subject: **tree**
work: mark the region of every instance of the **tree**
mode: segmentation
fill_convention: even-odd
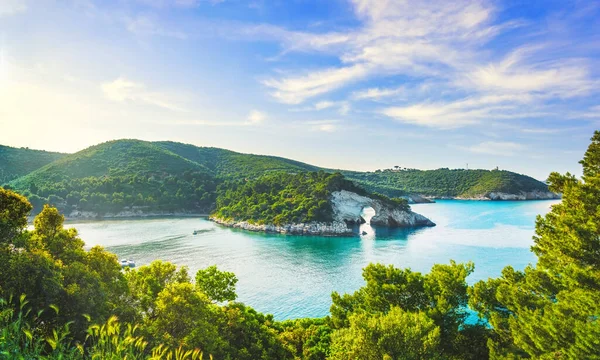
[[[489,343],[492,358],[521,357],[530,358],[600,359],[600,353],[600,243],[600,180],[600,132],[596,132],[581,164],[583,165],[583,177],[580,181],[570,174],[552,173],[549,178],[550,190],[563,193],[563,202],[554,206],[545,217],[538,217],[532,250],[538,257],[537,266],[530,266],[521,272],[508,267],[503,270],[501,278],[478,283],[472,288],[470,305],[493,326],[494,336]]]
[[[159,293],[165,289],[168,285],[178,283],[189,283],[190,279],[186,267],[182,267],[179,269],[173,264],[157,260],[148,265],[142,266],[136,269],[127,271],[125,275],[130,291],[134,305],[138,310],[142,317],[154,317],[155,301]]]
[[[234,273],[231,272],[221,271],[214,265],[196,272],[196,285],[198,289],[204,293],[213,301],[218,302],[233,301],[237,298],[237,294],[235,292],[235,286],[238,280]]]
[[[12,191],[0,188],[0,245],[10,244],[17,235],[21,234],[27,225],[27,217],[32,209],[31,205],[24,197],[17,194]]]
[[[440,342],[440,330],[430,318],[424,312],[408,312],[398,307],[394,307],[385,314],[381,313],[370,315],[364,313],[351,315],[349,328],[337,330],[332,336],[331,354],[329,358],[333,360],[349,359],[379,360],[384,359],[408,360],[431,359],[441,359],[439,346]]]
[[[486,337],[473,337],[475,332],[470,327],[466,332],[466,308],[468,300],[466,277],[474,270],[473,263],[457,264],[453,261],[448,265],[434,265],[430,273],[425,275],[406,269],[401,269],[380,264],[371,264],[362,271],[367,284],[352,295],[346,294],[342,296],[337,293],[332,294],[331,320],[334,327],[338,329],[351,327],[351,317],[358,314],[386,314],[396,307],[410,313],[422,313],[432,320],[439,330],[439,351],[445,359],[460,359],[479,358],[469,356],[470,351],[478,354],[485,353]],[[468,349],[464,347],[465,342],[470,342]],[[485,332],[484,326],[478,325],[482,332]]]

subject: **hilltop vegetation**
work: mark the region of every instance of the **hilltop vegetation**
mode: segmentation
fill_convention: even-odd
[[[148,142],[136,140],[118,140],[97,145],[71,155],[67,155],[9,183],[10,187],[29,198],[34,207],[34,212],[38,213],[46,202],[67,213],[75,209],[99,214],[116,213],[121,211],[209,213],[217,208],[216,199],[227,192],[226,185],[239,189],[239,181],[254,181],[265,175],[282,174],[296,174],[320,171],[335,173],[334,171],[279,157],[246,154],[215,148],[206,148],[172,142]],[[397,197],[418,194],[436,197],[480,197],[493,192],[515,194],[534,191],[548,191],[545,184],[529,177],[506,171],[443,169],[424,171],[409,169],[390,170],[367,172],[339,171],[343,176],[371,193],[379,193],[391,197]],[[306,212],[313,207],[320,208],[318,202],[310,205],[303,216],[285,214],[282,218],[314,218]],[[269,204],[266,200],[253,197],[257,202],[242,202],[252,208]],[[33,160],[25,163],[19,171],[23,173],[27,171],[26,163],[37,164]],[[261,210],[266,219],[273,219],[275,215]],[[255,219],[257,212],[247,213],[247,219]],[[287,208],[288,204],[276,207],[282,211]],[[300,205],[305,199],[301,197],[294,205]],[[228,198],[226,207],[230,208],[232,199]],[[232,216],[227,209],[222,215]],[[273,189],[278,188],[271,182]]]
[[[318,167],[292,160],[273,156],[246,154],[239,153],[223,149],[207,147],[199,147],[191,145],[172,142],[157,142],[156,145],[166,149],[196,163],[201,164],[211,170],[215,176],[225,179],[253,178],[264,174],[268,172],[280,172],[293,173],[323,170]]]
[[[428,170],[404,169],[394,170],[390,169],[374,172],[341,172],[347,177],[357,182],[369,190],[379,192],[391,196],[400,196],[408,194],[417,194],[435,197],[462,197],[466,198],[482,196],[491,192],[498,192],[512,194],[518,194],[519,192],[548,191],[547,185],[530,177],[503,170],[477,170],[446,169]]]
[[[255,224],[272,224],[279,225],[291,223],[328,222],[333,221],[333,210],[330,200],[332,192],[345,190],[360,194],[379,198],[388,202],[394,202],[394,206],[408,208],[406,202],[401,199],[392,200],[380,195],[369,194],[364,190],[345,178],[339,173],[330,174],[322,172],[306,172],[298,174],[277,173],[263,176],[251,181],[230,181],[224,183],[220,186],[216,209],[214,215],[223,220],[246,221]]]
[[[211,267],[197,272],[194,282],[185,268],[159,261],[131,270],[121,271],[116,256],[97,246],[86,252],[76,230],[63,228],[63,218],[55,208],[47,207],[35,218],[33,230],[25,230],[31,206],[22,196],[0,188],[0,298],[0,358],[93,359],[174,359],[173,349],[182,349],[177,359],[208,359],[210,353],[216,359],[300,359],[313,360],[336,359],[462,360],[511,359],[599,359],[600,337],[600,228],[600,132],[596,132],[582,162],[584,178],[554,173],[549,177],[550,189],[564,194],[562,203],[555,205],[545,217],[537,217],[533,250],[538,262],[519,272],[508,265],[499,277],[467,285],[466,278],[474,269],[474,264],[435,264],[427,275],[378,263],[369,265],[363,271],[365,285],[350,295],[333,292],[330,316],[319,319],[301,319],[279,322],[235,300],[236,275]],[[485,321],[467,322],[468,308]],[[332,175],[318,174],[318,183]]]
[[[10,186],[29,197],[37,213],[44,203],[49,203],[64,211],[75,209],[100,213],[117,212],[127,207],[133,207],[155,211],[183,211],[206,212],[212,208],[215,198],[216,182],[209,169],[151,143],[135,140],[124,140],[104,143],[64,157],[30,174],[11,182]]]
[[[7,183],[12,180],[25,175],[46,165],[64,156],[64,154],[39,150],[34,150],[27,148],[16,148],[0,145],[0,185]]]

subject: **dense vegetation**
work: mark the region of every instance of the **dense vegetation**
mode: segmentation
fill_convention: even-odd
[[[538,264],[518,272],[508,265],[499,277],[467,286],[466,278],[473,270],[473,264],[435,265],[427,275],[380,264],[371,264],[364,269],[365,285],[353,294],[332,294],[331,316],[320,319],[303,319],[279,322],[235,301],[236,275],[212,267],[198,271],[193,282],[185,268],[159,261],[133,270],[122,271],[115,256],[97,246],[86,252],[76,230],[62,227],[63,217],[55,208],[47,207],[35,218],[33,230],[25,230],[31,206],[24,197],[0,188],[0,305],[0,358],[97,359],[208,358],[209,353],[219,359],[600,359],[600,179],[600,132],[596,132],[582,162],[584,177],[580,180],[571,175],[552,174],[549,179],[551,189],[564,193],[563,201],[544,217],[538,217],[532,251],[538,256]],[[474,310],[485,323],[469,324],[466,320],[467,308]]]
[[[373,172],[342,172],[346,177],[355,181],[369,190],[392,196],[400,196],[408,194],[417,194],[436,197],[463,197],[468,198],[482,196],[491,192],[499,192],[513,194],[517,194],[522,191],[526,192],[535,191],[548,191],[547,185],[530,177],[503,170],[477,170],[447,169],[432,170],[400,169],[389,169]]]
[[[223,179],[230,179],[253,178],[267,173],[276,172],[296,173],[309,171],[312,172],[321,170],[321,168],[296,161],[279,157],[271,156],[247,154],[243,154],[223,149],[215,148],[198,147],[191,145],[172,142],[157,142],[156,145],[162,147],[187,159],[203,165],[213,171],[216,176]]]
[[[49,203],[68,214],[73,210],[88,211],[99,214],[114,213],[122,211],[208,213],[215,209],[218,195],[217,188],[221,183],[235,184],[242,180],[251,180],[278,173],[295,174],[320,171],[335,172],[284,158],[239,153],[217,148],[206,148],[172,142],[147,142],[136,140],[117,140],[97,145],[47,164],[53,156],[58,158],[61,154],[43,153],[9,148],[12,156],[4,156],[0,147],[0,172],[12,174],[1,182],[5,182],[14,176],[28,174],[10,182],[9,186],[27,197],[34,206],[34,213],[41,211],[43,204]],[[341,171],[342,175],[372,193],[379,193],[392,197],[419,194],[439,197],[444,196],[476,197],[492,192],[516,193],[535,190],[546,191],[547,185],[532,178],[506,171],[443,169],[425,171],[397,168],[373,172]],[[228,190],[220,185],[221,192]],[[261,201],[252,205],[265,204]]]
[[[246,221],[257,224],[267,224],[306,223],[315,221],[328,222],[333,221],[333,209],[329,200],[332,192],[344,190],[379,198],[396,206],[408,209],[406,202],[402,199],[392,199],[376,194],[369,194],[339,173],[333,174],[322,172],[305,172],[297,174],[277,173],[263,176],[251,181],[229,181],[220,185],[215,216],[224,220]]]
[[[62,158],[28,175],[11,182],[10,186],[29,198],[34,207],[34,213],[39,212],[45,203],[49,203],[67,213],[74,209],[99,213],[114,213],[125,209],[168,212],[185,211],[207,213],[213,208],[216,195],[216,181],[209,170],[201,165],[190,161],[151,143],[134,140],[108,142]]]
[[[34,150],[26,148],[16,148],[0,145],[0,184],[5,184],[12,180],[25,175],[46,165],[64,156],[63,154],[38,150]]]

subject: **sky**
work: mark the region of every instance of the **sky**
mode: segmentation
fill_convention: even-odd
[[[499,168],[523,173],[544,180],[551,171],[581,173],[578,163],[600,121],[600,1],[540,0],[489,1],[441,0],[0,0],[0,144],[72,153],[103,141],[124,138],[169,140],[259,154],[278,155],[330,168],[372,170],[397,166],[415,168]]]

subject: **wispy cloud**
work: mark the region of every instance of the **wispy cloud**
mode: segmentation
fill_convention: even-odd
[[[256,110],[252,110],[248,115],[246,124],[251,125],[257,125],[263,123],[267,118],[267,113]]]
[[[134,17],[129,17],[124,19],[126,26],[127,30],[137,35],[155,35],[162,36],[171,37],[179,39],[187,39],[189,35],[185,32],[180,30],[175,30],[166,28],[158,23],[152,16],[148,15],[139,15]]]
[[[0,17],[13,15],[27,10],[26,0],[2,0],[0,3]]]
[[[471,152],[477,153],[501,156],[514,156],[519,154],[527,148],[523,145],[518,143],[512,142],[505,142],[487,141],[468,147],[458,147]]]
[[[572,55],[567,44],[557,45],[546,38],[538,41],[534,33],[512,48],[491,49],[488,44],[500,34],[517,30],[526,32],[530,23],[519,19],[498,21],[499,4],[488,0],[427,1],[349,0],[361,25],[357,28],[326,33],[294,32],[270,25],[252,27],[252,31],[280,41],[285,55],[294,52],[319,52],[337,57],[341,65],[322,69],[278,74],[262,82],[270,89],[270,94],[279,102],[296,105],[366,80],[396,76],[402,76],[413,89],[418,84],[436,83],[435,89],[428,96],[423,92],[407,91],[406,84],[393,88],[373,87],[351,92],[348,101],[381,101],[385,99],[404,104],[376,110],[382,114],[404,123],[443,129],[477,125],[493,119],[511,120],[560,115],[554,112],[553,104],[570,98],[587,96],[600,88],[600,82],[591,70],[592,63],[579,54]],[[569,117],[569,112],[562,112],[560,116]],[[596,117],[588,112],[585,117]]]
[[[368,68],[361,64],[356,64],[348,67],[336,68],[331,68],[315,72],[311,72],[304,75],[296,75],[280,78],[282,79],[269,79],[264,81],[263,84],[272,89],[271,95],[281,102],[288,104],[298,104],[303,102],[307,99],[315,96],[329,92],[364,77],[368,74]]]
[[[142,83],[135,82],[122,77],[121,77],[113,81],[104,83],[102,83],[101,88],[105,96],[110,100],[117,102],[125,103],[129,102],[133,103],[149,105],[173,111],[184,112],[187,110],[176,104],[177,102],[173,96],[165,93],[148,90],[146,86]]]
[[[399,87],[395,88],[370,88],[358,91],[353,92],[351,96],[353,100],[379,100],[383,98],[396,97],[405,93],[407,89],[404,87]]]
[[[328,133],[338,131],[339,129],[340,120],[312,120],[310,121],[301,122],[303,126],[306,127],[312,131],[320,132],[324,132]]]

